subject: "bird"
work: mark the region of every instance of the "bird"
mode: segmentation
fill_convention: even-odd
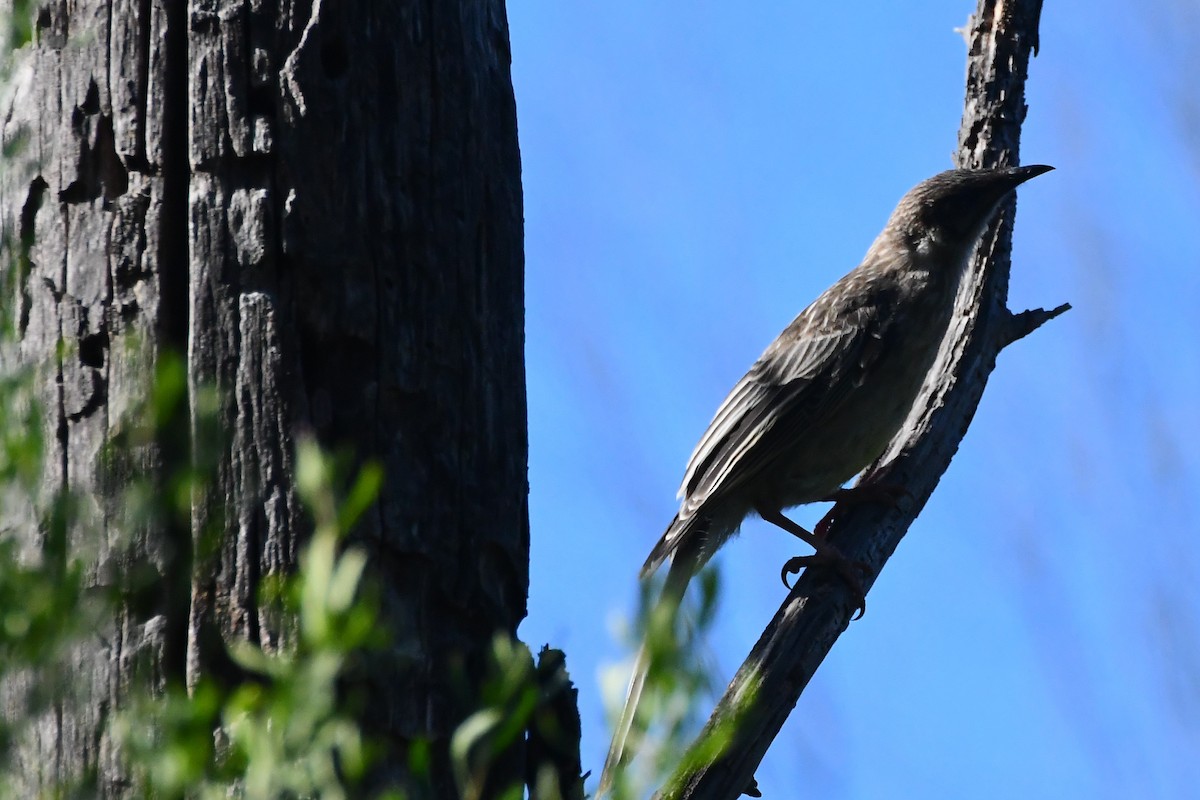
[[[816,553],[788,562],[834,565],[854,585],[846,560],[831,543],[790,520],[783,511],[801,504],[871,495],[871,485],[842,489],[844,484],[881,456],[908,416],[934,361],[951,319],[960,281],[988,224],[1019,185],[1054,168],[1043,164],[989,169],[951,169],[924,180],[904,195],[859,265],[828,288],[780,333],[725,398],[692,452],[679,493],[680,509],[645,561],[640,576],[645,581],[667,560],[671,561],[654,611],[674,618],[691,579],[738,530],[744,520],[754,514],[807,542]],[[650,652],[644,640],[636,658],[627,696],[601,775],[597,798],[611,791],[616,772],[629,759],[628,742],[650,664]]]

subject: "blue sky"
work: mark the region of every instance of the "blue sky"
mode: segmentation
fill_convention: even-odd
[[[1074,310],[1003,353],[962,450],[870,595],[869,612],[838,641],[759,769],[758,782],[769,797],[1182,798],[1200,782],[1200,424],[1200,321],[1200,142],[1194,85],[1200,61],[1190,50],[1200,11],[1188,0],[1067,4],[1045,2],[1040,53],[1031,66],[1022,160],[1059,168],[1020,190],[1010,304],[1014,310],[1072,302]],[[951,164],[962,103],[968,2],[841,4],[510,0],[509,9],[526,200],[532,574],[525,642],[562,647],[581,694],[585,767],[598,770],[607,741],[599,685],[600,669],[625,655],[613,629],[636,600],[636,571],[676,508],[675,494],[688,454],[726,392],[783,326],[824,288],[857,263],[904,190]],[[719,621],[707,647],[722,682],[731,675],[784,596],[777,568],[800,549],[786,534],[754,521],[719,556],[725,589]],[[814,523],[825,507],[797,509],[797,520]]]

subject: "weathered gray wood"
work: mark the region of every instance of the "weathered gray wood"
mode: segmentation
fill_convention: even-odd
[[[262,577],[292,570],[306,525],[292,486],[293,445],[301,432],[384,463],[386,488],[356,537],[369,551],[393,643],[359,675],[368,729],[393,745],[391,777],[403,779],[404,750],[417,737],[434,742],[434,772],[414,796],[455,797],[446,749],[450,733],[471,707],[494,632],[513,633],[525,612],[528,566],[521,186],[506,18],[502,0],[81,0],[44,3],[2,134],[29,140],[1,180],[0,212],[11,231],[27,229],[33,242],[22,297],[22,359],[41,365],[47,410],[48,487],[70,486],[89,496],[90,520],[75,532],[78,551],[95,554],[95,584],[116,580],[133,564],[150,567],[162,589],[134,615],[120,608],[101,638],[79,649],[82,703],[44,718],[22,752],[31,791],[98,768],[98,797],[120,796],[128,790],[104,722],[132,682],[132,660],[152,664],[153,682],[196,680],[221,662],[221,642],[244,638],[276,649],[289,630],[256,596]],[[189,531],[168,525],[120,532],[107,502],[122,476],[102,472],[96,455],[125,425],[163,348],[187,348],[192,459],[215,467],[215,479],[196,497]],[[166,435],[122,467],[159,473],[186,453]],[[503,771],[520,773],[516,756]]]
[[[976,410],[999,351],[1014,339],[1013,316],[1006,306],[1012,222],[1015,206],[1011,202],[984,240],[960,292],[955,318],[936,364],[907,424],[865,479],[906,487],[906,497],[894,508],[868,504],[834,508],[829,537],[847,557],[868,566],[863,586],[869,588],[942,477]],[[834,576],[806,570],[738,671],[696,744],[659,794],[662,798],[735,798],[753,784],[753,773],[813,674],[849,622],[857,604],[848,588]],[[981,0],[970,26],[967,96],[956,163],[964,167],[989,167],[1019,163],[1019,132],[1025,116],[1024,89],[1030,56],[1036,47],[1041,0]],[[1036,326],[1066,309],[1061,307],[1053,312],[1036,312],[1023,318],[1021,327]],[[728,736],[728,746],[718,754],[709,747],[714,728]]]
[[[4,267],[21,270],[17,292],[21,360],[38,370],[46,433],[45,495],[67,488],[81,497],[80,516],[69,532],[73,551],[90,563],[89,581],[97,590],[126,583],[135,564],[141,577],[171,577],[183,549],[164,539],[164,530],[127,530],[118,524],[118,509],[106,500],[122,483],[102,455],[105,444],[122,431],[134,406],[144,397],[160,340],[160,321],[169,312],[160,293],[165,266],[160,246],[165,185],[159,160],[147,158],[146,126],[148,69],[163,70],[163,59],[148,60],[151,11],[150,3],[82,0],[71,4],[47,3],[36,9],[35,41],[18,59],[2,134],[6,147],[18,143],[0,178],[0,214],[9,237]],[[18,796],[34,796],[64,781],[93,780],[96,797],[120,796],[128,789],[107,724],[111,711],[126,698],[135,664],[152,667],[141,685],[161,685],[171,632],[164,593],[157,604],[114,610],[92,638],[79,643],[70,654],[72,694],[58,699],[50,710],[37,718],[15,754]],[[163,463],[155,446],[139,446],[122,467],[153,471]],[[27,521],[14,531],[24,539],[33,558],[45,533]],[[21,685],[6,690],[6,715],[20,715]]]

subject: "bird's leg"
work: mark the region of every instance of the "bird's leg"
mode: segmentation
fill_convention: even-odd
[[[839,555],[833,545],[798,524],[786,516],[779,510],[766,507],[756,507],[756,512],[766,521],[779,527],[797,537],[811,546],[818,552],[825,550],[831,550]]]
[[[787,579],[789,575],[798,574],[804,567],[831,567],[854,593],[857,613],[851,618],[856,619],[865,614],[865,591],[862,585],[862,577],[869,567],[863,562],[855,562],[848,559],[831,543],[804,528],[783,514],[781,510],[764,507],[759,507],[755,509],[764,520],[796,536],[813,547],[816,552],[812,555],[794,557],[785,562],[781,571],[781,578],[785,586],[791,589]]]

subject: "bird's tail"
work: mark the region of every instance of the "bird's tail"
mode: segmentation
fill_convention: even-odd
[[[662,630],[674,635],[675,623],[687,586],[697,567],[696,559],[688,553],[677,551],[673,557],[660,595],[646,617],[646,632],[635,659],[626,700],[619,718],[600,778],[595,798],[602,798],[612,790],[616,773],[631,758],[630,737],[634,727],[637,708],[652,666],[653,653],[662,651],[651,639]]]
[[[693,514],[685,516],[677,514],[662,536],[652,549],[638,576],[644,580],[651,576],[667,558],[672,557],[674,562],[680,560],[678,552],[685,549],[696,551],[690,560],[695,562],[692,567],[693,572],[698,571],[701,561],[705,560],[700,553],[703,544],[707,539],[707,532],[709,521],[707,517]]]

